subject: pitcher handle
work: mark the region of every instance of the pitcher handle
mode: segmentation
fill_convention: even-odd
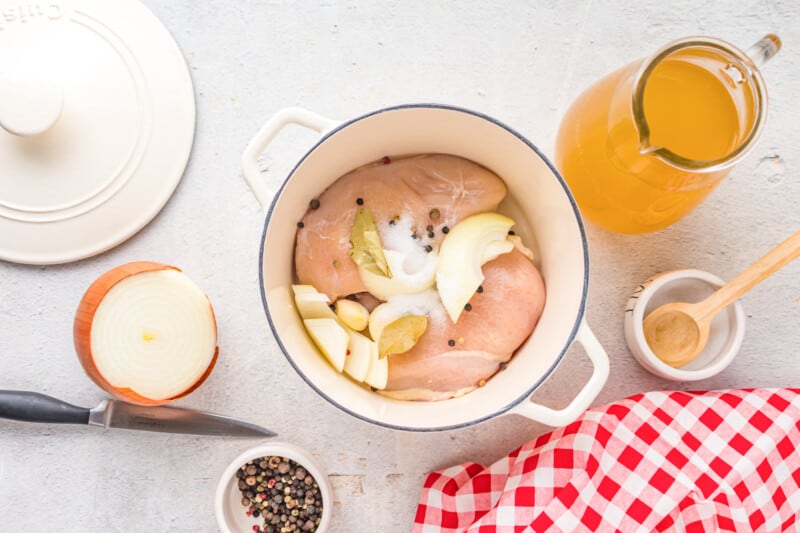
[[[782,46],[782,41],[776,34],[767,34],[747,49],[746,53],[751,59],[756,66],[760,67],[766,62],[779,52]]]
[[[334,127],[338,122],[299,107],[283,108],[270,118],[248,144],[243,155],[242,165],[244,178],[254,196],[263,209],[267,209],[276,191],[268,187],[258,167],[258,159],[285,126],[292,124],[296,124],[317,131],[322,135]]]
[[[582,413],[586,411],[599,394],[606,382],[609,374],[609,360],[606,352],[584,319],[576,335],[576,340],[583,346],[586,353],[593,365],[593,372],[588,381],[571,402],[565,407],[561,409],[554,409],[535,403],[529,399],[520,403],[509,412],[518,414],[553,427],[565,426],[579,417]]]

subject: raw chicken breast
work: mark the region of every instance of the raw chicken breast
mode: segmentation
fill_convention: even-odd
[[[397,398],[411,400],[434,400],[445,399],[475,388],[481,380],[489,379],[499,368],[500,362],[507,362],[516,350],[530,335],[537,323],[544,307],[546,289],[538,268],[517,249],[483,265],[484,280],[482,284],[483,291],[475,293],[470,301],[471,311],[463,311],[455,325],[444,312],[431,314],[426,331],[412,349],[405,353],[389,355],[389,377],[386,390],[381,393]],[[447,342],[452,339],[456,344],[451,347]]]
[[[498,176],[478,164],[456,156],[435,154],[398,159],[388,164],[376,163],[355,170],[341,177],[319,196],[319,208],[308,210],[303,219],[303,227],[297,231],[295,254],[295,267],[299,283],[313,285],[317,290],[326,294],[333,301],[343,296],[366,291],[356,265],[350,256],[350,231],[354,222],[359,198],[363,201],[363,207],[372,210],[381,238],[385,240],[385,229],[391,220],[408,226],[409,240],[414,229],[419,238],[415,242],[421,247],[429,245],[436,251],[443,237],[442,226],[451,227],[464,218],[474,214],[495,210],[506,194],[505,184]],[[432,225],[434,237],[429,238],[426,227]],[[384,248],[391,248],[384,240]]]

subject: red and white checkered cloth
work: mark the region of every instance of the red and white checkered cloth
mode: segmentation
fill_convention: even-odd
[[[572,424],[531,441],[487,468],[471,462],[427,475],[415,520],[414,533],[467,532],[621,531],[626,532],[677,531],[698,532],[721,531],[744,532],[800,531],[800,389],[760,389],[717,392],[649,392],[589,411]]]

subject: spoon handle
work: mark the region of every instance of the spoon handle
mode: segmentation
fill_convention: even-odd
[[[697,304],[697,317],[698,321],[709,319],[719,310],[733,302],[760,282],[793,260],[800,256],[800,231],[797,231],[763,256],[703,301]]]

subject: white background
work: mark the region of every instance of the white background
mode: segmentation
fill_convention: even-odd
[[[154,260],[178,265],[210,295],[219,323],[220,359],[207,384],[177,404],[244,418],[276,430],[282,438],[308,449],[328,466],[335,493],[334,531],[409,532],[425,472],[465,461],[491,463],[548,428],[513,415],[470,428],[445,433],[407,433],[378,428],[344,414],[315,394],[294,372],[274,342],[262,308],[258,286],[258,251],[264,216],[239,175],[241,151],[260,126],[281,107],[298,105],[332,118],[347,119],[384,106],[416,102],[439,102],[471,108],[504,121],[551,155],[560,117],[579,92],[604,74],[654,50],[672,39],[694,34],[712,35],[746,47],[769,31],[781,35],[785,47],[763,70],[771,99],[768,124],[759,145],[696,212],[669,229],[651,235],[621,236],[587,225],[591,254],[591,276],[587,317],[611,358],[611,376],[596,405],[648,390],[799,386],[800,262],[790,265],[743,298],[748,327],[740,355],[724,373],[708,381],[691,384],[672,383],[650,376],[632,358],[623,341],[622,317],[627,297],[644,278],[667,269],[696,267],[728,279],[800,226],[800,110],[800,12],[795,2],[494,2],[317,2],[146,0],[183,49],[196,87],[198,118],[194,150],[185,177],[159,217],[128,242],[100,256],[69,265],[36,267],[0,262],[0,388],[34,389],[86,407],[96,405],[105,395],[84,375],[72,348],[72,317],[85,288],[105,270],[132,260]],[[37,425],[0,421],[0,532],[78,531],[95,532],[216,531],[212,503],[218,477],[229,461],[254,441],[98,430],[84,427]],[[564,406],[589,374],[589,363],[576,347],[535,397],[547,405]],[[314,139],[313,133],[288,131],[265,158],[266,178],[275,186]]]

